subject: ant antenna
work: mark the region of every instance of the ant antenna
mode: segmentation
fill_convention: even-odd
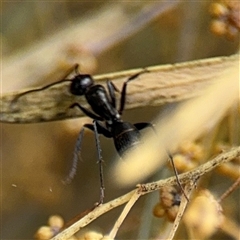
[[[79,64],[74,64],[67,72],[64,76],[62,80],[52,83],[49,84],[44,86],[45,87],[40,88],[32,89],[25,92],[19,94],[12,100],[12,104],[15,104],[19,98],[29,93],[35,92],[42,91],[51,87],[55,85],[59,84],[63,82],[69,82],[73,81],[70,79],[66,79],[66,77],[72,73],[74,69],[76,75],[79,74],[78,70]]]
[[[74,68],[75,74],[78,75],[80,74],[79,69],[79,64],[75,64],[72,68]],[[69,74],[67,76],[71,73],[70,71]]]
[[[173,168],[176,178],[176,180],[184,196],[189,203],[189,199],[184,190],[182,185],[179,180],[178,175],[179,175],[175,166],[173,158],[171,154],[169,153],[167,153]]]

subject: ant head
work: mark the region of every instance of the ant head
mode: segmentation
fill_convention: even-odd
[[[94,84],[93,77],[92,79],[91,75],[85,74],[79,74],[73,78],[70,87],[70,92],[74,95],[84,95],[88,88]]]

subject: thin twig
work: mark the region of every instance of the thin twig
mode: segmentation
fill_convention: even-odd
[[[190,198],[191,194],[192,191],[195,185],[195,182],[190,182],[190,183],[186,185],[184,191],[187,197],[182,198],[181,203],[179,207],[178,213],[175,220],[173,224],[173,226],[167,238],[167,240],[172,240],[177,230],[182,218],[187,205],[189,201],[188,199]]]
[[[124,209],[118,219],[115,223],[113,228],[108,236],[111,238],[109,239],[114,239],[121,225],[129,212],[135,203],[139,198],[141,195],[139,191],[139,189],[136,189],[134,194],[133,194],[131,198],[128,202],[124,208]]]
[[[219,203],[233,192],[240,184],[240,177],[226,190],[228,191],[224,192],[218,200]]]
[[[103,214],[129,201],[136,192],[136,190],[134,190],[120,197],[100,206],[96,208],[91,212],[87,215],[53,238],[51,240],[63,240],[67,239],[88,224]],[[195,181],[201,176],[217,167],[218,165],[232,160],[240,156],[240,147],[235,147],[237,148],[233,148],[227,152],[221,154],[216,157],[212,160],[204,164],[193,170],[179,175],[179,180],[182,184]],[[138,192],[142,195],[158,190],[164,186],[176,185],[176,176],[150,183],[138,185]]]
[[[204,89],[211,84],[214,78],[221,76],[222,70],[227,68],[239,60],[238,54],[227,57],[220,57],[175,64],[150,67],[146,68],[147,72],[143,74],[129,84],[126,109],[136,108],[146,106],[158,106],[168,102],[176,102],[194,97],[199,96]],[[69,83],[62,83],[43,91],[35,92],[26,95],[18,99],[16,103],[12,104],[12,101],[20,92],[3,95],[0,100],[1,113],[0,118],[0,122],[17,123],[27,123],[51,121],[80,117],[85,116],[81,111],[69,110],[69,107],[72,103],[77,102],[87,108],[89,107],[83,97],[78,97],[74,96],[69,93]],[[101,75],[94,77],[94,79],[104,86],[107,79],[113,81],[117,87],[121,87],[124,81],[129,77],[143,70],[141,69],[134,69],[126,71]]]

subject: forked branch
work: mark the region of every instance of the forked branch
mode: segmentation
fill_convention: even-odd
[[[139,197],[148,193],[158,190],[164,186],[176,185],[176,176],[150,183],[144,184],[139,184],[136,189],[124,195],[109,202],[99,206],[92,211],[84,217],[60,233],[56,236],[51,239],[54,240],[60,240],[67,239],[94,220],[105,213],[133,199],[133,204],[130,204],[130,208],[124,214],[120,220],[116,223],[117,227],[111,235],[115,235],[125,217]],[[225,163],[234,159],[240,156],[240,147],[235,147],[230,150],[219,155],[212,160],[205,163],[195,169],[179,175],[179,180],[181,184],[189,184],[190,186],[200,177],[206,173],[211,171],[215,168],[221,164]]]

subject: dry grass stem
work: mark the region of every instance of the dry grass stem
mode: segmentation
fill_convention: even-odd
[[[238,55],[233,55],[229,57],[219,57],[210,59],[200,60],[176,64],[151,67],[146,68],[149,72],[141,75],[134,81],[129,84],[126,109],[136,108],[146,106],[158,106],[168,102],[176,102],[194,97],[199,96],[207,86],[211,85],[214,79],[220,77],[223,69],[227,69],[238,61]],[[85,116],[80,110],[70,110],[69,107],[73,102],[77,102],[87,108],[88,108],[84,97],[77,97],[70,94],[68,90],[69,83],[63,83],[45,90],[24,95],[12,104],[12,100],[19,94],[19,92],[2,95],[0,101],[1,113],[0,118],[2,122],[15,123],[28,123],[50,121],[66,119]],[[113,81],[120,89],[124,81],[130,76],[143,70],[141,69],[136,69],[120,72],[100,75],[93,78],[101,84],[105,85],[107,79]]]
[[[126,205],[123,210],[117,221],[115,223],[113,228],[108,236],[110,239],[114,239],[121,225],[129,212],[141,195],[141,191],[140,193],[139,189],[136,189],[134,193],[131,198]]]
[[[219,203],[225,199],[227,197],[238,187],[239,187],[240,183],[240,175],[237,180],[232,184],[233,185],[229,187],[226,192],[222,194],[220,198],[218,200]]]

